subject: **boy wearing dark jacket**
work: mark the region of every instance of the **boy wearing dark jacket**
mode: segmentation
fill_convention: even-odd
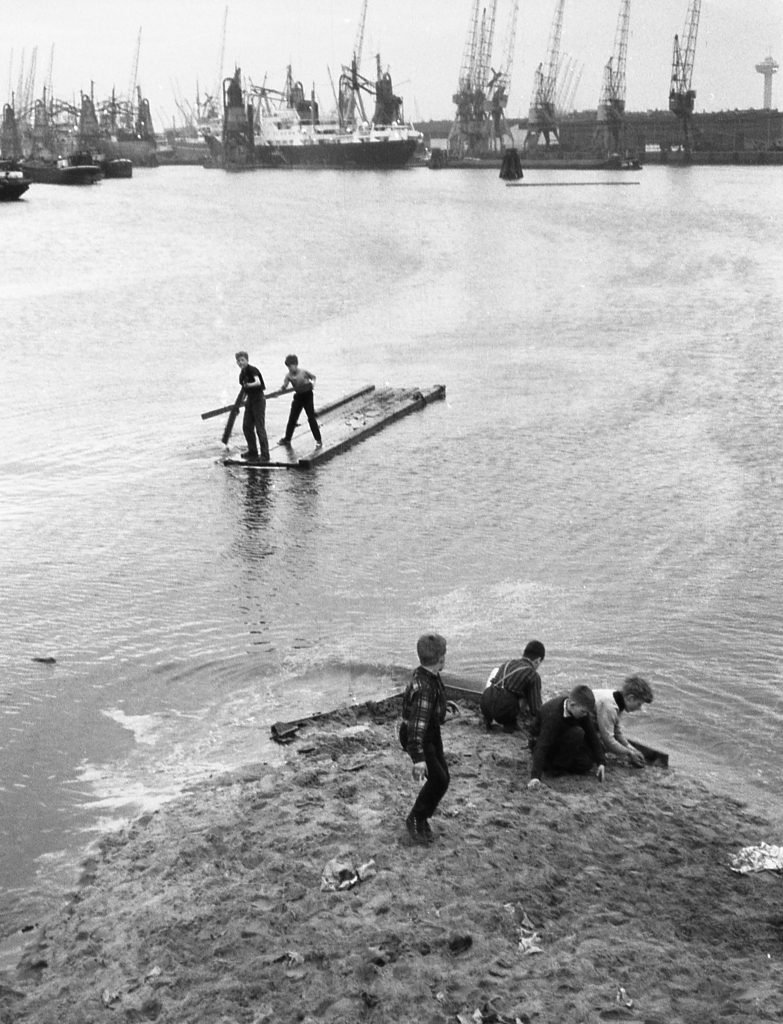
[[[582,773],[596,766],[596,777],[603,783],[605,771],[605,754],[592,717],[595,713],[596,704],[593,692],[587,685],[578,685],[566,696],[556,697],[544,703],[534,721],[530,742],[532,758],[528,788],[533,789],[540,785],[542,772],[548,770]]]

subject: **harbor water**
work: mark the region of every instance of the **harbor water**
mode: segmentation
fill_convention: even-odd
[[[475,686],[534,636],[548,647],[542,673],[545,697],[575,685],[616,686],[632,671],[650,679],[656,699],[627,731],[670,753],[671,763],[768,810],[776,824],[757,840],[783,840],[775,805],[783,782],[781,663],[783,356],[778,335],[783,312],[783,192],[780,168],[649,167],[640,172],[528,171],[521,188],[507,188],[494,171],[261,172],[244,175],[168,166],[81,190],[35,185],[24,201],[1,208],[3,244],[0,438],[2,611],[0,658],[0,935],[9,935],[70,883],[80,853],[101,831],[224,769],[275,756],[269,724],[399,691],[413,664],[418,633],[434,628],[448,637],[448,677]],[[312,471],[251,472],[221,465],[223,420],[199,417],[237,395],[237,349],[247,349],[271,390],[281,384],[289,351],[317,376],[316,406],[365,385],[446,386],[446,397]],[[268,403],[269,436],[282,434],[290,401],[284,396]]]

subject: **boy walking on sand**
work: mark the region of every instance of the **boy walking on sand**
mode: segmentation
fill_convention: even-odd
[[[314,409],[313,389],[316,378],[313,374],[298,365],[298,357],[294,354],[286,356],[285,363],[288,368],[280,391],[284,392],[292,388],[294,392],[290,413],[284,437],[278,443],[289,446],[300,414],[304,409],[317,448],[322,447],[322,440]]]
[[[243,432],[248,445],[248,451],[241,456],[249,461],[269,462],[269,448],[265,425],[265,417],[266,401],[264,393],[264,382],[260,372],[256,367],[249,364],[248,352],[242,350],[235,353],[236,362],[240,368],[239,383],[245,393],[245,408],[243,422]],[[258,446],[256,442],[256,434],[258,438]]]
[[[403,719],[400,729],[400,741],[413,761],[413,779],[424,783],[406,820],[406,825],[411,841],[420,844],[432,843],[434,837],[428,822],[449,787],[450,777],[444,754],[440,726],[445,720],[448,704],[440,673],[445,663],[446,640],[436,632],[421,635],[417,643],[417,653],[420,663],[413,673],[403,696]]]

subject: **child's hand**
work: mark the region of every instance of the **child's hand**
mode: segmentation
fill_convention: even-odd
[[[412,771],[414,780],[418,782],[422,782],[427,779],[428,775],[426,764],[425,762],[414,763]]]

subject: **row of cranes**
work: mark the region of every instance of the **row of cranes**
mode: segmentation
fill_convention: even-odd
[[[485,157],[514,146],[514,140],[505,115],[510,85],[520,0],[513,0],[502,60],[497,71],[491,65],[498,0],[494,0],[480,12],[480,0],[473,0],[460,73],[458,91],[453,97],[457,110],[448,141],[449,156],[456,159]],[[559,120],[572,101],[583,71],[576,61],[560,53],[565,0],[556,0],[545,60],[536,68],[523,149],[532,155],[559,142]],[[622,153],[627,149],[625,117],[627,58],[631,0],[620,0],[612,54],[604,67],[596,116],[595,149],[606,154]],[[691,86],[701,0],[689,0],[682,45],[679,35],[675,35],[668,108],[682,123],[683,150],[690,152],[692,145],[692,118],[696,93]]]

